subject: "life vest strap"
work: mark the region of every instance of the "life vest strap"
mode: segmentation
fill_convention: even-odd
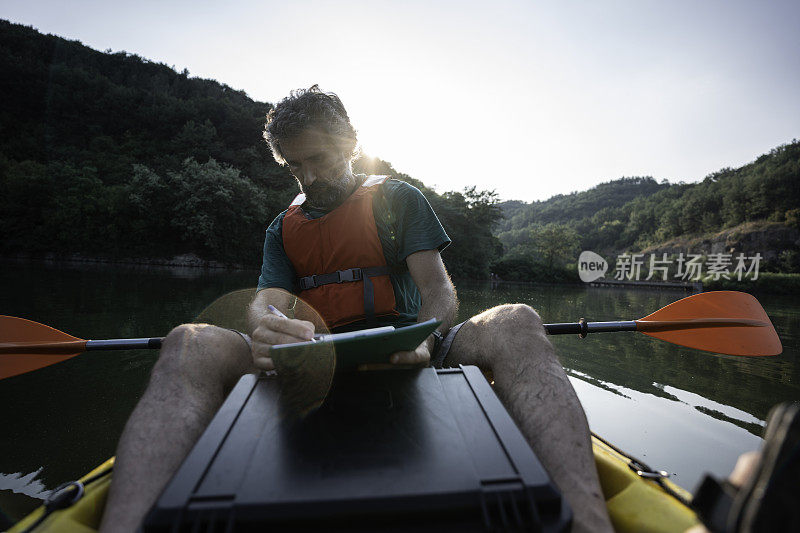
[[[364,280],[364,307],[367,324],[371,326],[375,324],[374,286],[370,278],[377,276],[389,275],[390,271],[389,266],[375,266],[377,267],[355,268],[340,270],[325,274],[306,276],[299,279],[299,285],[301,290],[308,290],[327,284],[359,281]]]

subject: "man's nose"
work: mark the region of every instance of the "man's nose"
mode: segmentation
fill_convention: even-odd
[[[309,187],[315,182],[317,178],[316,174],[313,169],[304,169],[302,173],[302,179],[304,187]]]

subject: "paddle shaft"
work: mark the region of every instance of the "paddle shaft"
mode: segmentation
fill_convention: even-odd
[[[133,339],[124,339],[59,341],[47,342],[36,342],[26,343],[22,342],[8,343],[0,343],[0,354],[9,353],[62,354],[98,350],[160,349],[163,338],[135,338]]]
[[[550,335],[567,334],[574,334],[585,335],[589,333],[602,332],[633,331],[647,332],[683,330],[703,328],[748,327],[766,327],[771,325],[761,320],[733,318],[689,318],[687,319],[658,320],[617,321],[607,322],[590,322],[566,323],[544,324],[545,332]]]
[[[542,324],[548,335],[576,334],[585,336],[590,333],[628,331],[661,331],[716,327],[754,327],[767,326],[768,324],[757,320],[741,319],[709,319],[698,318],[666,321],[649,321],[645,320],[631,321],[587,322]],[[78,351],[113,350],[146,349],[160,349],[163,337],[149,338],[62,341],[39,343],[0,343],[0,353],[68,353]]]
[[[582,321],[575,323],[563,323],[545,324],[543,325],[547,334],[551,335],[568,334],[574,334],[585,335],[589,333],[600,332],[629,331],[637,331],[637,326],[636,321],[591,322]]]
[[[6,351],[20,353],[67,353],[77,351],[110,350],[145,349],[159,349],[164,338],[134,338],[132,339],[118,339],[33,343],[27,346],[23,343],[16,343],[5,345],[0,342],[0,353]],[[544,324],[545,332],[550,335],[569,334],[585,334],[597,332],[636,331],[637,327],[636,321],[615,321],[613,322],[588,322]]]
[[[161,347],[163,338],[159,337],[157,338],[114,339],[102,340],[88,340],[86,343],[86,350],[115,350],[138,349],[157,349]]]

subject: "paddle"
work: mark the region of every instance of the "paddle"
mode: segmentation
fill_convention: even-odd
[[[0,316],[0,379],[28,372],[63,361],[87,351],[96,350],[119,350],[153,348],[160,348],[162,338],[115,339],[105,340],[84,340],[31,320],[8,316]]]
[[[544,324],[547,334],[579,334],[583,336],[589,333],[623,331],[639,331],[647,335],[679,345],[722,354],[745,356],[759,356],[776,355],[782,352],[782,345],[769,318],[757,300],[749,294],[731,291],[717,291],[697,294],[674,302],[639,320],[616,322],[588,322]],[[95,340],[83,340],[36,322],[16,317],[0,316],[0,379],[28,372],[57,363],[89,350],[159,348],[163,338]]]
[[[672,303],[639,320],[616,322],[585,322],[558,324],[544,324],[547,334],[575,333],[582,336],[597,332],[638,331],[655,338],[679,345],[720,354],[743,356],[766,356],[777,355],[782,352],[782,344],[769,318],[756,298],[747,293],[732,291],[712,291],[687,297]]]

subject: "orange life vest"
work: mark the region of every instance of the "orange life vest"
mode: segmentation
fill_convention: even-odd
[[[369,325],[373,324],[376,316],[398,316],[390,275],[378,234],[372,208],[373,196],[388,176],[371,176],[336,209],[316,219],[309,219],[300,206],[306,200],[303,194],[298,195],[287,210],[282,223],[282,233],[284,249],[298,276],[301,290],[298,296],[317,311],[330,329],[365,319]]]

